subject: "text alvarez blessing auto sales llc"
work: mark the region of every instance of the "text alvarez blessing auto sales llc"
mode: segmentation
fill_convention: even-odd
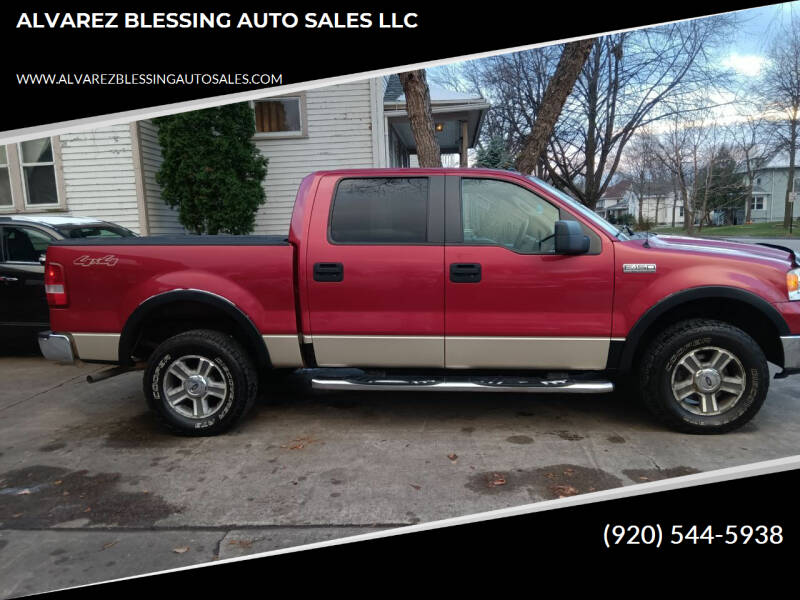
[[[415,13],[359,13],[355,12],[339,13],[269,13],[241,13],[236,15],[226,12],[136,12],[119,13],[115,12],[54,12],[22,12],[16,24],[16,29],[217,29],[293,29],[299,27],[307,29],[413,29],[419,27],[419,15]]]

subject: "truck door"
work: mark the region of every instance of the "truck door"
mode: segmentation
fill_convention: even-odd
[[[613,248],[610,240],[583,224],[584,230],[590,237],[589,254],[567,256],[554,254],[554,226],[558,219],[577,219],[573,214],[515,179],[448,176],[446,183],[446,266],[445,355],[447,368],[500,368],[568,370],[605,368],[610,345],[613,285]]]
[[[372,177],[331,176],[323,178],[316,193],[309,230],[305,277],[308,287],[308,315],[315,358],[319,366],[390,367],[444,367],[444,176],[438,175]]]

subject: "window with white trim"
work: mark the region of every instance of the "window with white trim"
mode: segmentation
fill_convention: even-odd
[[[5,146],[0,146],[0,207],[9,207],[13,206],[13,198],[11,188],[10,174],[7,154]]]
[[[751,207],[750,205],[751,210],[764,210],[764,198],[760,196],[755,196],[751,198]]]
[[[256,125],[256,137],[302,137],[307,135],[307,131],[305,115],[305,95],[292,96],[253,101]]]
[[[66,209],[63,191],[63,175],[61,171],[59,137],[46,137],[7,145],[0,145],[0,213],[16,213],[61,210]]]
[[[25,204],[38,206],[53,205],[58,205],[59,201],[55,169],[55,164],[51,138],[41,138],[18,143],[23,185],[25,196]]]

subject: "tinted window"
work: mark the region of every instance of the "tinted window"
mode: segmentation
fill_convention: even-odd
[[[464,178],[462,182],[462,220],[465,244],[486,244],[503,246],[520,253],[554,253],[555,222],[561,217],[558,209],[531,192],[517,185],[497,180]]]
[[[342,243],[422,243],[426,242],[427,226],[428,178],[369,178],[365,179],[346,179],[339,182],[333,204],[330,233],[332,241]]]
[[[4,243],[6,251],[6,260],[17,262],[39,262],[40,257],[46,250],[51,240],[46,234],[30,228],[4,227],[3,231]]]
[[[94,238],[98,237],[102,238],[119,237],[133,237],[133,233],[126,229],[104,226],[80,226],[76,227],[60,227],[59,230],[66,238]]]

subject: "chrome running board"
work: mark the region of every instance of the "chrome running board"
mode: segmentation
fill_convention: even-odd
[[[442,391],[446,392],[457,391],[484,392],[589,394],[611,393],[614,389],[613,383],[603,380],[587,381],[564,379],[542,379],[508,376],[486,377],[422,377],[404,376],[382,377],[358,376],[347,378],[329,378],[315,377],[311,379],[312,388],[322,390],[383,391]]]

